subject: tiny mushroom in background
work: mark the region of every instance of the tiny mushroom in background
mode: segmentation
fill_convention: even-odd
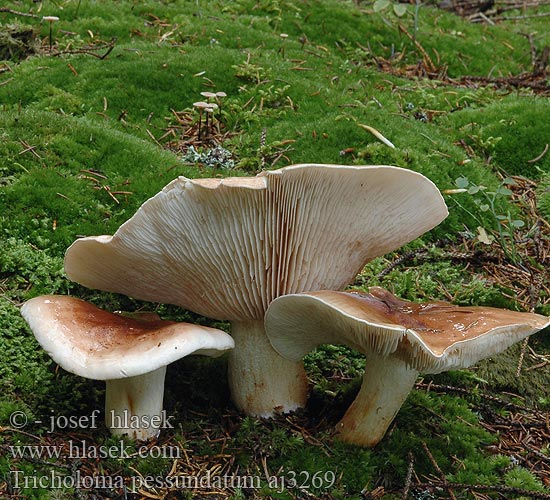
[[[218,105],[214,103],[209,103],[207,107],[205,108],[206,118],[206,134],[208,135],[213,127],[214,121],[214,113],[215,111],[218,107]],[[210,126],[209,123],[209,115],[213,115],[210,121]]]
[[[282,33],[279,35],[281,39],[281,46],[279,50],[279,52],[284,60],[285,56],[285,42],[289,35],[285,33]]]
[[[198,137],[198,140],[201,141],[202,118],[202,114],[204,109],[208,108],[209,104],[203,101],[193,102],[193,107],[197,108],[199,113]]]
[[[216,97],[216,93],[207,91],[204,91],[199,94],[208,99],[215,99]]]
[[[321,344],[345,344],[365,354],[366,366],[361,388],[355,400],[337,426],[337,437],[344,441],[363,446],[374,446],[380,441],[414,385],[419,373],[433,374],[468,367],[480,360],[496,354],[517,342],[549,325],[549,318],[536,314],[486,307],[459,307],[445,302],[417,303],[401,300],[382,288],[371,287],[368,294],[328,291],[320,291],[289,295],[276,299],[268,308],[265,320],[267,334],[275,350],[290,361],[296,361]]]
[[[53,23],[59,21],[59,17],[55,16],[43,16],[43,21],[45,21],[49,23],[49,49],[50,53],[52,51],[53,41]]]
[[[31,299],[22,306],[21,313],[41,345],[53,360],[67,371],[89,379],[106,380],[105,421],[112,433],[118,435],[127,434],[132,438],[143,440],[157,436],[164,421],[163,403],[164,383],[167,365],[187,355],[196,354],[218,356],[235,346],[232,337],[220,330],[191,324],[160,320],[156,314],[150,314],[138,319],[104,311],[85,301],[68,296],[46,295]]]
[[[215,92],[216,100],[220,108],[220,115],[222,111],[222,99],[226,97],[227,97],[227,95],[226,93],[222,91]]]
[[[145,203],[132,218],[121,226],[114,235],[82,238],[72,244],[65,254],[65,270],[69,278],[87,287],[111,291],[150,301],[175,304],[207,317],[230,321],[236,346],[229,356],[229,381],[234,404],[247,414],[268,417],[279,411],[287,412],[303,406],[307,396],[307,380],[302,362],[285,360],[272,349],[264,331],[264,316],[270,301],[282,295],[310,290],[341,289],[351,282],[369,260],[395,249],[430,230],[447,216],[447,208],[438,189],[430,180],[416,172],[391,166],[355,166],[303,164],[265,172],[255,177],[200,179],[177,178]]]

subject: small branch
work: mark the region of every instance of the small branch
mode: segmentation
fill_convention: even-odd
[[[524,359],[527,348],[528,347],[529,337],[526,337],[524,341],[522,343],[521,351],[519,356],[518,363],[515,375],[516,378],[519,378],[521,374]]]
[[[407,500],[409,493],[414,465],[414,456],[411,451],[408,453],[409,463],[407,473],[403,490],[401,496],[402,500]]]
[[[372,127],[367,125],[361,124],[357,125],[367,131],[373,135],[383,143],[389,147],[393,149],[395,149],[395,145],[379,132],[379,131]]]
[[[23,17],[38,18],[39,16],[30,13],[26,13],[18,11],[5,7],[0,7],[0,12],[6,12],[15,15],[21,16]]]
[[[410,34],[403,24],[399,24],[399,30],[403,33],[413,42],[415,46],[420,52],[424,58],[424,62],[429,72],[436,73],[437,69],[432,60],[423,47],[415,38],[414,36]]]
[[[531,453],[533,454],[545,462],[550,463],[550,456],[544,454],[539,451],[531,446],[525,440],[523,441],[522,442],[523,446]]]
[[[545,146],[544,150],[536,157],[530,160],[527,160],[528,163],[534,163],[540,160],[547,152],[549,148],[549,144],[547,143]]]
[[[377,279],[380,279],[390,273],[391,271],[405,262],[422,254],[427,253],[427,250],[424,248],[420,248],[418,249],[412,250],[398,257],[381,271],[377,276]]]
[[[468,389],[446,385],[419,382],[415,384],[415,388],[422,388],[428,390],[440,390],[446,392],[457,392],[463,394],[472,395],[471,389]],[[514,408],[520,410],[525,410],[531,412],[537,411],[534,409],[521,405],[503,400],[503,399],[487,394],[481,393],[476,393],[475,395],[487,400],[500,404],[505,408]]]
[[[59,56],[66,55],[81,54],[90,55],[97,58],[101,60],[105,59],[111,52],[115,48],[116,39],[114,38],[109,42],[97,47],[91,47],[79,49],[72,50],[68,50],[57,52],[52,54],[52,56]],[[98,54],[95,52],[101,50],[107,48],[104,54]]]
[[[437,463],[426,443],[423,440],[422,444],[423,448],[429,459],[432,464],[436,470],[445,488],[448,492],[451,500],[457,500],[455,495],[446,478],[445,475]]]
[[[494,21],[498,21],[517,20],[521,20],[533,18],[539,18],[546,17],[550,16],[550,12],[546,12],[544,13],[534,14],[530,15],[512,16],[505,16],[494,18]]]

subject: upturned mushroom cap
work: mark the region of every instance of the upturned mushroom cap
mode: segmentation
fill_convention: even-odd
[[[265,321],[267,334],[275,350],[288,359],[296,361],[322,343],[345,344],[366,354],[392,355],[400,359],[419,372],[432,373],[467,367],[480,360],[498,353],[515,343],[549,325],[549,318],[541,315],[487,307],[459,307],[445,302],[415,303],[399,299],[381,287],[371,287],[368,294],[327,291],[319,291],[280,297],[269,306]]]
[[[217,356],[234,347],[233,338],[221,330],[190,324],[159,320],[136,319],[104,311],[87,302],[72,297],[51,295],[33,298],[22,306],[21,312],[39,342],[53,360],[66,370],[83,377],[96,380],[109,380],[136,376],[151,372],[190,354]]]
[[[278,296],[308,290],[339,289],[348,284],[369,260],[393,250],[414,239],[435,226],[447,216],[447,209],[439,191],[431,181],[417,172],[390,166],[345,166],[312,164],[291,166],[252,177],[193,180],[181,177],[171,182],[158,194],[143,204],[136,214],[118,229],[115,235],[83,238],[74,242],[66,252],[65,270],[69,278],[88,287],[121,293],[144,300],[175,304],[212,318],[236,321],[262,320],[269,303]]]

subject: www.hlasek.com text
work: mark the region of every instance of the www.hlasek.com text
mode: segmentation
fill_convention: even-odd
[[[121,439],[117,444],[107,445],[97,445],[88,443],[86,440],[77,440],[69,439],[62,445],[10,445],[9,448],[12,458],[19,459],[29,458],[33,460],[60,459],[64,458],[73,459],[128,459],[138,457],[138,458],[169,459],[178,459],[182,458],[182,452],[179,446],[163,445],[143,445],[137,448],[130,443]]]

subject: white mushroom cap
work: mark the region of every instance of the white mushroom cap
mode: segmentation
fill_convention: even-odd
[[[175,304],[212,318],[234,320],[262,319],[269,303],[278,296],[307,290],[340,289],[349,283],[369,260],[395,249],[433,228],[447,216],[447,209],[439,191],[433,183],[419,173],[391,166],[351,166],[304,164],[264,173],[256,177],[193,180],[181,177],[173,181],[141,207],[135,215],[118,229],[115,235],[83,238],[74,242],[66,252],[65,270],[69,278],[88,287],[121,293],[145,300]]]
[[[195,354],[218,356],[235,346],[232,337],[220,330],[186,323],[146,319],[136,319],[104,311],[87,302],[72,297],[51,295],[33,298],[22,306],[21,312],[38,341],[54,361],[69,372],[91,379],[108,380],[131,377],[146,374],[188,355]]]
[[[297,360],[321,344],[345,344],[363,353],[384,356],[393,355],[417,371],[427,373],[436,373],[470,366],[480,360],[496,354],[549,325],[549,318],[536,314],[486,307],[459,307],[445,302],[415,303],[399,299],[381,287],[371,287],[368,294],[327,291],[321,291],[290,295],[278,298],[269,306],[265,319],[266,331],[274,349],[287,359]]]

